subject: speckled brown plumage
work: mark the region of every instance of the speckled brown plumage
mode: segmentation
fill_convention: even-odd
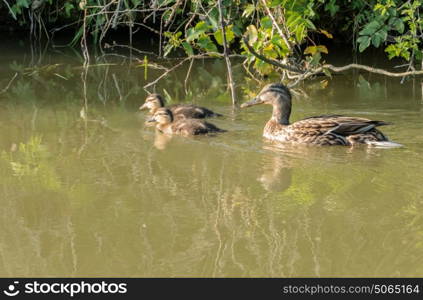
[[[389,124],[382,121],[376,121],[364,118],[356,117],[350,117],[339,115],[325,115],[307,118],[290,124],[289,119],[291,108],[291,95],[287,87],[281,84],[270,84],[265,86],[258,96],[251,101],[245,103],[240,107],[246,107],[258,104],[269,104],[273,106],[273,111],[272,116],[265,126],[263,133],[264,137],[275,141],[324,145],[340,145],[349,146],[357,144],[370,144],[380,142],[389,142],[388,138],[381,132],[376,127]]]
[[[222,115],[214,112],[207,108],[194,105],[190,104],[175,104],[167,107],[172,113],[175,119],[179,119],[190,118],[199,119],[211,117],[217,117]],[[165,107],[165,103],[164,99],[161,95],[157,94],[150,94],[146,99],[144,104],[139,108],[141,110],[148,109],[150,114],[152,115],[160,108]]]
[[[221,132],[226,132],[212,124],[201,120],[195,119],[174,119],[172,112],[166,108],[158,108],[150,121],[153,122],[157,122],[156,128],[162,133],[171,134],[175,134],[179,135],[188,136],[210,134]]]

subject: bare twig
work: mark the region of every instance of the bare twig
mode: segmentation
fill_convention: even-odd
[[[176,2],[171,9],[171,14],[166,22],[164,26],[167,28],[172,22],[173,24],[173,20],[176,12],[180,5],[181,5],[182,1],[183,0],[177,0]]]
[[[229,55],[229,50],[227,44],[226,33],[225,24],[223,16],[223,12],[221,0],[218,0],[218,5],[220,18],[220,22],[222,33],[223,40],[224,54],[225,59],[227,67],[227,72],[229,84],[231,92],[232,104],[234,105],[237,103],[236,96],[235,86],[233,78],[232,71],[231,62],[228,55]]]
[[[266,0],[262,0],[262,2],[265,8],[267,13],[272,21],[273,26],[275,26],[279,34],[282,38],[287,46],[288,50],[292,51],[292,46],[287,37],[283,32],[279,26],[277,22],[266,3]]]
[[[3,0],[3,1],[6,5],[8,7],[9,11],[12,15],[15,20],[17,20],[17,18],[15,14],[6,0]]]

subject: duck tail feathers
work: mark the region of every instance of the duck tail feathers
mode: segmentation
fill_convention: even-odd
[[[403,147],[403,145],[401,144],[389,141],[368,141],[366,144],[373,147],[378,148],[394,148]]]

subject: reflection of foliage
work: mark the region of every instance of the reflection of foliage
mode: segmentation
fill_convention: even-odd
[[[12,171],[12,175],[16,177],[25,184],[31,184],[40,186],[50,190],[58,190],[60,187],[60,181],[54,169],[50,164],[50,154],[45,146],[41,144],[41,137],[33,136],[26,144],[22,143],[19,145],[17,151],[8,154],[3,151],[2,158],[9,163]]]
[[[80,69],[67,63],[52,69],[33,67],[31,74],[20,72],[16,91],[11,89],[5,94],[2,128],[13,130],[11,134],[5,134],[1,144],[6,148],[20,140],[24,142],[8,151],[4,151],[0,160],[0,227],[0,249],[3,259],[2,275],[149,276],[372,276],[422,275],[421,267],[422,193],[417,189],[422,179],[418,173],[404,173],[398,178],[398,162],[401,157],[396,150],[386,151],[338,148],[325,149],[313,147],[285,152],[262,151],[259,135],[262,124],[254,127],[258,135],[235,130],[214,139],[172,139],[165,151],[158,151],[152,146],[154,133],[139,127],[133,114],[145,95],[141,87],[145,78],[134,69],[111,65],[91,67],[87,81],[90,117],[98,113],[121,131],[114,133],[95,123],[77,122],[81,99]],[[172,74],[155,87],[157,92],[167,91],[174,101],[206,101],[210,104],[225,97],[224,65],[214,60],[194,63],[185,97],[182,72]],[[370,88],[363,78],[348,80],[338,76],[327,89],[306,87],[321,95],[311,101],[295,98],[296,104],[302,108],[330,105],[331,99],[341,96],[339,101],[348,101],[355,97],[343,97],[341,93],[352,91],[379,97],[380,90],[373,81]],[[422,158],[413,157],[401,163],[403,170],[413,170]],[[265,172],[268,185],[281,183],[283,189],[267,188],[257,181]],[[246,125],[240,119],[233,123],[229,118],[223,118],[212,122],[226,122],[227,128]],[[262,113],[242,114],[246,118],[256,118],[252,123],[263,124]],[[243,91],[255,93],[257,86],[246,84]],[[308,109],[295,111],[295,118],[302,117]],[[117,77],[122,99],[116,88],[113,75]]]
[[[54,105],[64,103],[81,103],[83,86],[79,76],[81,69],[71,64],[60,64],[34,66],[27,68],[22,64],[14,63],[9,67],[20,74],[5,96],[13,103],[32,103]],[[123,107],[129,105],[133,110],[145,99],[146,91],[141,87],[158,75],[157,70],[148,71],[148,77],[144,78],[138,68],[130,66],[130,68],[123,70],[119,64],[105,60],[103,64],[91,67],[88,73],[87,82],[89,88],[87,92],[88,105],[95,104],[99,102],[105,105],[117,105]],[[155,86],[155,91],[162,93],[168,99],[169,103],[182,101],[195,102],[205,98],[214,98],[218,102],[228,102],[225,93],[225,66],[220,60],[210,59],[203,61],[195,61],[190,75],[187,79],[187,85],[180,79],[186,68],[171,73]],[[60,94],[65,98],[58,102],[50,96]],[[238,73],[240,83],[244,76],[243,72]]]

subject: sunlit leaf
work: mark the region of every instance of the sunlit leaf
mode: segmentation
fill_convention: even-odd
[[[332,39],[333,37],[333,35],[327,31],[322,29],[320,29],[319,32],[325,35],[327,38]]]
[[[246,32],[248,39],[249,44],[251,45],[255,43],[257,41],[258,37],[258,33],[257,28],[253,25],[249,25],[247,28]]]
[[[232,25],[226,27],[225,34],[226,32],[226,40],[229,45],[234,39],[235,35],[233,31],[232,30]],[[219,45],[223,45],[223,41],[222,30],[219,30],[214,33],[214,36],[216,40]]]
[[[309,54],[314,55],[316,53],[324,53],[328,54],[328,50],[326,46],[322,45],[317,45],[319,46],[310,46],[308,47],[304,50],[304,54]]]
[[[187,34],[186,41],[190,42],[191,41],[195,40],[201,36],[203,34],[209,29],[209,26],[203,21],[199,21],[194,28],[192,28],[188,29]]]

